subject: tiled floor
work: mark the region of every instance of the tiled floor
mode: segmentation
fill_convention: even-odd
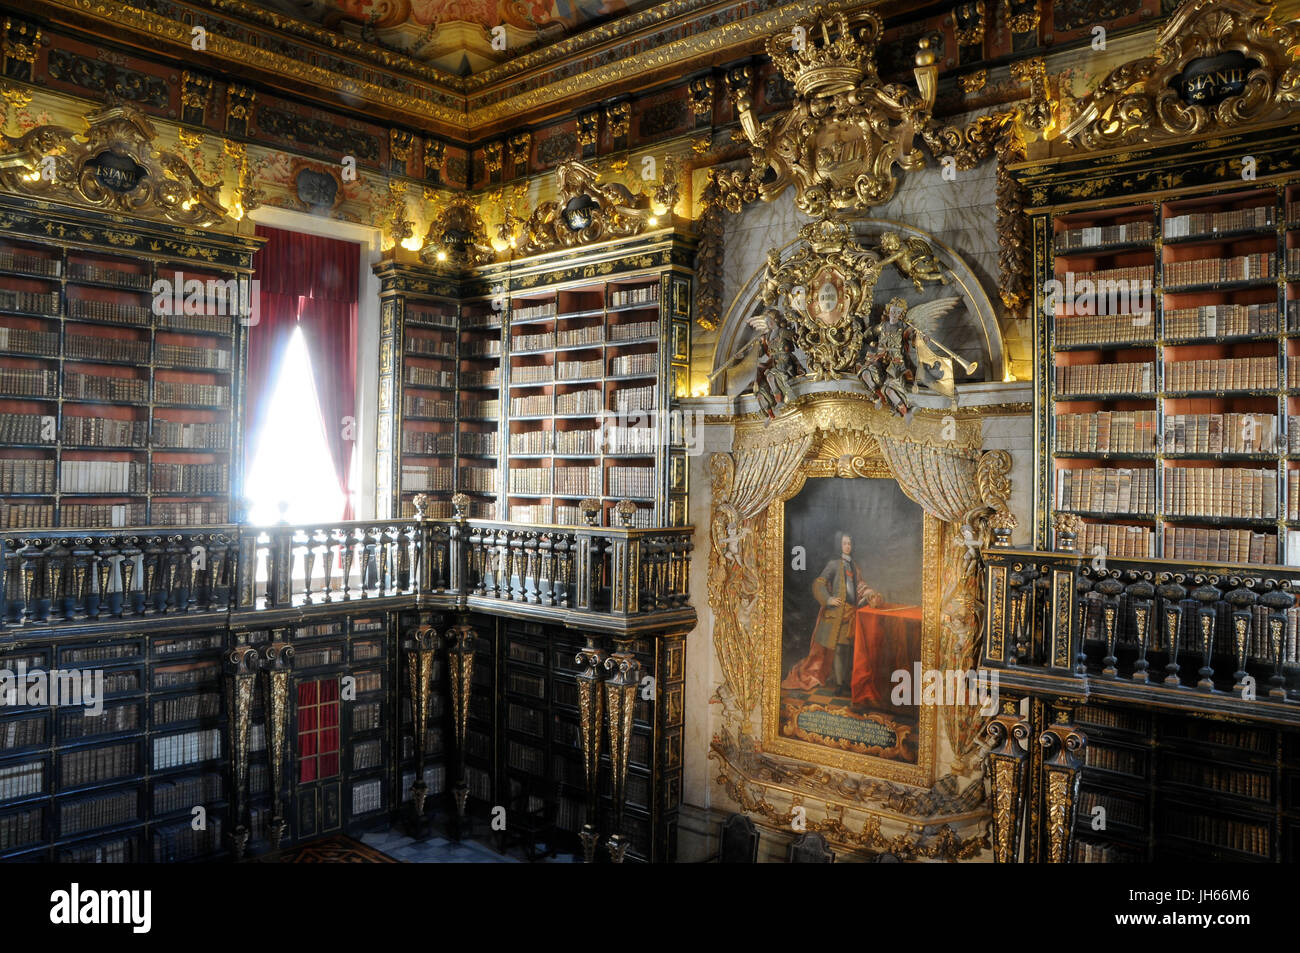
[[[416,841],[397,828],[385,832],[366,834],[361,837],[362,842],[399,861],[410,863],[519,863],[527,861],[521,846],[514,846],[506,856],[495,851],[496,838],[490,834],[475,834],[457,843],[436,831],[423,841]],[[553,858],[538,858],[551,863],[578,863],[580,858],[571,854],[559,853]]]

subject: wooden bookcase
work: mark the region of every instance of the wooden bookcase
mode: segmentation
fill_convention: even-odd
[[[675,400],[687,390],[691,292],[689,241],[669,228],[632,238],[477,268],[458,283],[432,268],[387,262],[375,267],[382,283],[379,512],[411,516],[413,495],[424,491],[433,501],[430,516],[450,515],[450,497],[457,489],[471,496],[471,516],[529,524],[581,525],[578,502],[589,497],[600,501],[602,525],[613,525],[612,508],[623,499],[635,503],[634,526],[686,525],[685,437]],[[429,473],[437,477],[410,484],[406,478]]]
[[[1300,261],[1297,185],[1241,186],[1137,203],[1130,198],[1052,215],[1042,258],[1044,352],[1045,441],[1050,462],[1040,486],[1041,513],[1073,512],[1085,520],[1080,547],[1086,554],[1236,563],[1299,563],[1300,548]]]
[[[238,456],[241,446],[240,385],[251,258],[258,241],[212,234],[178,239],[164,226],[101,225],[73,213],[55,212],[57,241],[35,234],[35,217],[13,209],[0,239],[0,439],[0,528],[113,527],[140,525],[203,525],[229,521],[231,499],[239,494]]]

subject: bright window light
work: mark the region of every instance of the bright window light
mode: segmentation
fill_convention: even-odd
[[[294,525],[331,522],[343,518],[345,498],[337,480],[321,419],[309,356],[301,328],[295,328],[290,337],[270,402],[265,424],[245,487],[245,494],[250,503],[247,521],[256,525],[274,524],[283,519]],[[288,504],[282,516],[281,503]]]

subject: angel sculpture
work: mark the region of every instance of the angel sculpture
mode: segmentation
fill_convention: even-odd
[[[930,245],[922,239],[915,237],[908,238],[904,243],[896,233],[884,232],[880,239],[880,249],[888,256],[885,261],[892,261],[896,269],[912,282],[918,292],[922,292],[924,282],[948,283],[946,279]]]
[[[976,362],[967,362],[932,337],[932,323],[951,310],[960,299],[952,295],[910,308],[902,297],[892,298],[885,306],[881,318],[868,339],[859,376],[873,393],[877,407],[887,406],[910,420],[912,409],[907,395],[917,392],[922,384],[955,402],[956,394],[952,365],[955,360],[969,374],[977,368]]]
[[[776,406],[793,398],[792,381],[802,374],[803,370],[794,354],[794,345],[791,330],[775,308],[766,308],[761,312],[749,317],[746,322],[761,335],[758,339],[761,350],[756,366],[754,392],[762,409],[770,419],[775,417]]]

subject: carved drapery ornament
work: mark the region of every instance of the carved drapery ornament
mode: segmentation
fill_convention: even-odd
[[[979,418],[966,414],[947,422],[938,414],[918,411],[910,424],[871,405],[864,394],[805,394],[767,426],[756,420],[741,420],[733,452],[711,456],[712,500],[708,597],[714,612],[714,642],[724,682],[720,693],[732,720],[744,727],[759,701],[764,700],[764,745],[769,747],[775,728],[762,687],[773,682],[773,665],[779,670],[779,637],[774,641],[766,627],[773,618],[780,625],[781,556],[779,503],[795,496],[811,476],[894,477],[905,494],[919,504],[927,516],[926,589],[933,593],[927,615],[934,648],[929,664],[966,671],[976,667],[983,610],[978,549],[989,542],[994,521],[1008,512],[1010,457],[1005,451],[980,452]],[[950,769],[962,775],[978,770],[976,738],[982,717],[972,706],[945,707],[936,717],[955,757]],[[871,773],[912,783],[929,783],[888,761],[875,761]],[[863,771],[861,760],[849,757],[843,767]]]
[[[1279,117],[1300,100],[1300,19],[1279,24],[1270,19],[1275,4],[1261,0],[1186,0],[1165,23],[1157,37],[1155,54],[1131,61],[1111,70],[1091,95],[1077,103],[1075,117],[1062,133],[1075,147],[1090,150],[1178,139],[1217,129],[1226,130]]]
[[[117,103],[96,110],[84,118],[86,129],[82,134],[58,125],[38,126],[16,139],[0,133],[0,186],[10,192],[144,217],[161,219],[179,225],[207,227],[225,220],[227,212],[218,199],[220,186],[205,186],[189,164],[176,153],[155,148],[156,130],[144,114],[129,104]]]

